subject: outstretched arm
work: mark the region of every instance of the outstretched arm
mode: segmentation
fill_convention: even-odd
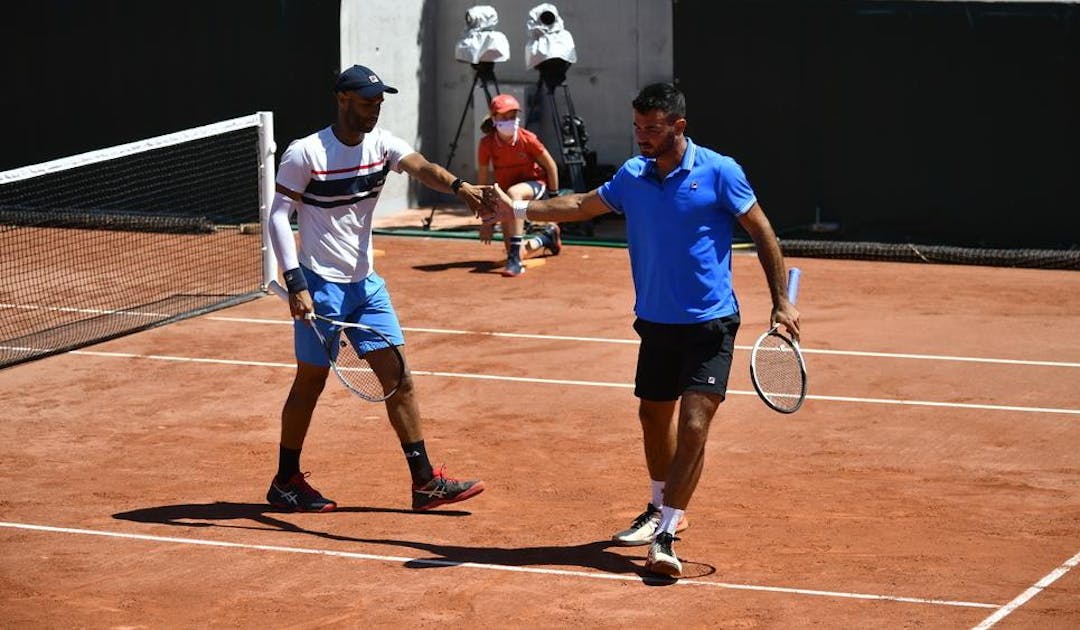
[[[748,232],[755,244],[759,261],[765,273],[773,304],[771,323],[783,325],[796,341],[799,337],[799,312],[787,297],[787,282],[783,257],[774,231],[762,208],[755,202],[751,209],[738,217],[739,224]]]
[[[470,209],[475,213],[479,214],[483,201],[485,188],[464,181],[455,189],[453,184],[459,179],[444,168],[427,160],[422,154],[415,152],[401,159],[398,164],[403,170],[429,188],[441,192],[454,194],[467,203]]]
[[[604,202],[597,191],[567,195],[544,200],[514,201],[496,183],[487,193],[489,210],[484,215],[486,221],[497,220],[509,220],[515,218],[526,218],[526,212],[529,219],[550,222],[569,222],[586,220],[611,211],[610,207]]]

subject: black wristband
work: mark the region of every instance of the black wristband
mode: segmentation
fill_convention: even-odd
[[[284,271],[283,275],[287,289],[290,294],[297,294],[308,289],[306,280],[301,269],[299,267]]]
[[[464,183],[464,181],[460,178],[456,178],[450,186],[454,194],[457,194],[459,190]]]

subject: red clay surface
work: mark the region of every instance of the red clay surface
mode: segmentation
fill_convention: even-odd
[[[692,525],[676,548],[692,578],[668,585],[644,578],[644,548],[613,548],[607,539],[642,509],[649,494],[631,385],[636,354],[631,327],[633,298],[625,250],[573,246],[517,279],[490,272],[496,251],[471,241],[383,236],[376,267],[387,278],[408,338],[407,355],[417,377],[430,454],[454,475],[483,477],[488,491],[468,502],[426,515],[410,513],[407,469],[381,406],[362,402],[331,381],[316,414],[302,463],[313,484],[342,505],[338,513],[276,514],[262,500],[276,463],[278,416],[291,376],[291,337],[283,304],[273,297],[0,372],[0,549],[0,625],[7,627],[475,627],[970,628],[979,624],[1080,553],[1080,273],[790,259],[804,271],[801,299],[805,349],[1053,361],[1070,366],[808,353],[811,395],[874,400],[809,399],[798,415],[781,417],[751,395],[745,348],[737,353],[729,398],[714,421],[703,479],[688,512]],[[1066,565],[1045,589],[1003,611],[996,628],[1080,628],[1080,570]],[[745,322],[738,344],[748,346],[765,325],[769,304],[755,256],[738,253],[733,264]],[[493,336],[489,332],[628,340],[632,343]],[[891,404],[887,400],[1038,408],[1042,410]]]

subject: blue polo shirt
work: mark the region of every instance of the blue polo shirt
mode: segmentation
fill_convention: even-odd
[[[635,312],[642,320],[666,324],[692,324],[730,315],[738,311],[738,304],[733,291],[731,273],[731,250],[733,226],[736,217],[750,210],[757,198],[736,160],[695,144],[687,137],[687,147],[681,163],[662,181],[658,180],[655,160],[638,156],[626,161],[612,179],[599,188],[599,195],[612,210],[625,216],[627,240],[636,295]]]

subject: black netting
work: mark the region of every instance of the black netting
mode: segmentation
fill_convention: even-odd
[[[5,282],[0,285],[0,367],[75,348],[228,305],[259,294],[261,279],[261,241],[259,228],[259,171],[257,127],[248,128],[8,183],[0,183],[0,251],[4,252]]]
[[[784,256],[846,259],[899,262],[912,262],[1054,269],[1080,270],[1080,249],[1063,250],[967,248],[954,246],[813,240],[791,240],[781,239],[781,246]]]

